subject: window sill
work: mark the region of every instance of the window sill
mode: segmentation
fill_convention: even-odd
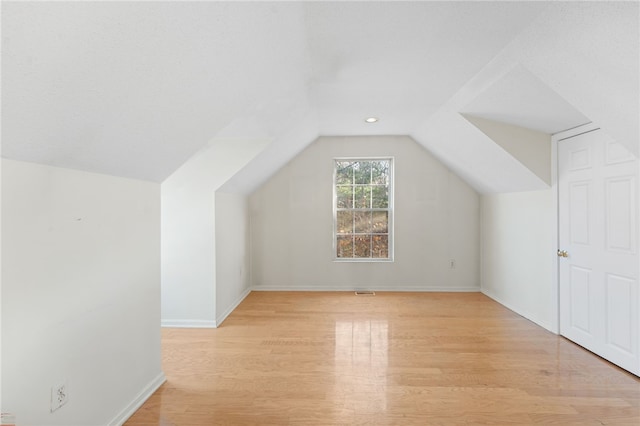
[[[395,259],[391,258],[383,259],[385,258],[335,258],[331,261],[338,263],[393,263]]]

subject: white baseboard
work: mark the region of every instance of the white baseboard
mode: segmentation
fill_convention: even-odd
[[[522,309],[516,307],[512,304],[506,302],[485,289],[482,289],[481,292],[488,297],[492,299],[502,305],[508,309],[530,321],[531,321],[543,328],[555,334],[557,334],[547,322],[541,320],[534,315],[529,312]]]
[[[217,323],[213,320],[185,320],[181,319],[173,320],[166,320],[162,319],[161,322],[161,327],[172,328],[217,328]]]
[[[155,378],[136,396],[132,402],[127,405],[115,418],[108,423],[108,426],[122,426],[151,396],[166,380],[164,373],[160,371],[160,374]]]
[[[239,297],[239,298],[226,309],[223,314],[222,314],[216,318],[216,322],[217,326],[220,326],[225,319],[231,314],[244,299],[248,296],[251,291],[251,288],[247,288]]]
[[[480,287],[447,287],[403,286],[388,286],[382,287],[378,286],[374,287],[368,286],[283,286],[261,285],[250,288],[254,291],[323,291],[327,292],[332,291],[363,291],[394,292],[481,292]]]

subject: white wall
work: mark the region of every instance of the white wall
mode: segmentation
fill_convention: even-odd
[[[481,196],[481,250],[482,254],[481,277],[482,292],[518,313],[546,328],[552,330],[554,321],[552,310],[558,308],[551,303],[553,287],[552,277],[553,271],[552,261],[555,248],[553,232],[553,224],[556,214],[553,202],[554,191],[550,190],[503,194],[485,195]]]
[[[162,324],[167,326],[169,321],[175,326],[180,319],[193,325],[198,322],[204,326],[214,326],[215,314],[215,284],[214,209],[213,191],[196,185],[182,184],[173,184],[171,178],[162,184],[162,238],[162,295],[161,300]]]
[[[215,195],[215,233],[216,255],[216,323],[218,327],[248,293],[250,288],[249,270],[250,266],[249,233],[249,213],[247,196],[217,191]]]
[[[285,166],[250,196],[252,283],[255,289],[352,289],[356,288],[400,290],[479,290],[479,198],[477,193],[410,138],[403,136],[381,137],[321,137]],[[395,164],[395,262],[349,263],[333,261],[332,237],[333,223],[332,209],[333,157],[364,157],[369,156],[394,156]],[[456,269],[450,269],[448,261],[456,258]]]
[[[2,159],[2,250],[3,256],[2,287],[2,370],[3,410],[14,413],[19,425],[100,425],[120,423],[143,398],[164,380],[160,363],[160,188],[158,184]],[[68,382],[69,402],[54,413],[49,412],[51,387],[64,380]]]
[[[162,183],[162,325],[169,326],[216,327],[216,248],[214,196],[215,191],[270,143],[272,139],[266,138],[244,139],[214,139],[209,146],[187,162]]]

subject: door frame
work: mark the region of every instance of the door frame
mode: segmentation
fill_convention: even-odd
[[[559,219],[560,215],[559,192],[558,177],[559,179],[558,148],[558,143],[564,140],[586,133],[599,130],[599,126],[591,122],[567,130],[556,133],[551,136],[551,176],[553,199],[552,204],[552,208],[555,212],[555,221],[553,222],[552,239],[555,246],[550,251],[552,266],[550,305],[556,309],[552,309],[550,328],[553,333],[560,335],[560,291],[559,284],[560,266],[557,254],[559,248]]]

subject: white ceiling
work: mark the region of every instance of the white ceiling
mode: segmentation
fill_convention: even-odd
[[[430,3],[410,2],[331,3],[311,3],[307,9],[307,25],[312,72],[312,96],[319,115],[320,131],[323,135],[408,134],[426,117],[432,114],[532,21],[545,5],[539,3],[445,2]],[[377,116],[381,120],[373,126],[364,123],[365,116]]]
[[[307,97],[319,117],[319,134],[407,134],[423,119],[431,114],[532,20],[545,5],[538,3],[348,3],[94,2],[2,3],[3,157],[157,181],[161,181],[231,123],[281,102]],[[380,123],[366,126],[363,121],[366,115],[380,116]]]
[[[308,64],[302,6],[298,4],[177,2],[2,2],[2,119],[3,156],[11,158],[160,182],[227,126],[239,118],[264,109],[267,104],[307,93]]]
[[[570,76],[554,74],[543,83],[524,67],[515,67],[478,91],[474,82],[526,32],[525,42],[539,40],[534,28],[558,15],[558,32],[574,21],[571,14],[601,16],[601,4],[536,2],[137,2],[2,2],[2,157],[160,182],[201,149],[219,138],[268,138],[274,141],[248,165],[253,171],[241,170],[232,186],[252,188],[319,135],[425,135],[421,144],[442,154],[442,160],[463,176],[474,158],[456,159],[465,153],[457,136],[471,137],[471,133],[440,127],[435,117],[462,112],[551,133],[589,120],[554,91]],[[542,53],[528,61],[526,52],[518,52],[521,60],[544,74]],[[468,178],[482,179],[492,160],[485,157],[487,166]],[[629,15],[627,10],[613,10],[607,20]],[[447,116],[447,124],[465,127],[464,120]],[[380,117],[378,124],[363,123],[368,115]],[[574,69],[558,61],[560,71]],[[545,29],[546,38],[559,36]],[[600,38],[607,26],[595,33]],[[465,103],[451,101],[465,97]],[[444,146],[460,143],[459,148]]]

